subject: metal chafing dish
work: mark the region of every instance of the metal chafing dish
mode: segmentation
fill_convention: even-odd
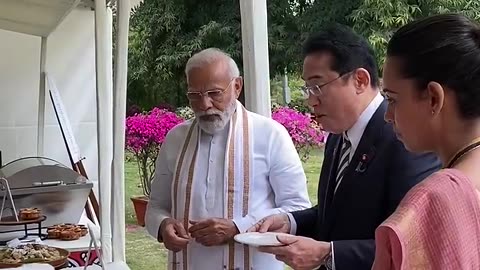
[[[42,223],[42,227],[45,227],[61,223],[78,223],[83,212],[89,194],[93,186],[93,183],[81,175],[59,162],[52,159],[41,157],[20,158],[5,165],[0,168],[0,177],[6,178],[8,182],[16,209],[35,207],[41,209],[43,214],[48,218]],[[22,226],[0,226],[0,232],[4,232],[18,230],[22,230]],[[6,191],[0,191],[0,200],[6,195]],[[10,211],[6,210],[3,214],[11,215]]]

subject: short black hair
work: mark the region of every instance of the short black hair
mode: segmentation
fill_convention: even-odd
[[[425,91],[428,83],[434,81],[454,91],[460,113],[465,118],[475,118],[480,116],[480,26],[473,21],[462,15],[456,14],[443,14],[424,18],[406,25],[398,30],[392,37],[387,46],[387,57],[398,57],[401,63],[400,72],[404,77],[414,79],[417,83],[419,91]]]
[[[334,62],[330,68],[341,75],[359,68],[364,68],[370,73],[371,81],[371,85],[376,88],[379,84],[378,67],[376,61],[374,51],[366,40],[361,36],[356,33],[349,27],[339,24],[332,24],[318,32],[311,35],[303,44],[303,58],[314,53],[318,53],[327,52],[331,53],[334,58]]]

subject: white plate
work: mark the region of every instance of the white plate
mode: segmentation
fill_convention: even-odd
[[[284,245],[277,240],[277,236],[282,235],[287,235],[289,234],[280,233],[268,232],[264,233],[252,232],[248,232],[250,233],[245,233],[239,234],[234,237],[235,241],[244,244],[255,247],[264,246],[281,246]]]

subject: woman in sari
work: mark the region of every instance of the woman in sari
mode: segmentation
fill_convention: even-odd
[[[392,123],[398,136],[408,149],[414,152],[435,152],[442,161],[444,168],[426,179],[411,190],[402,201],[397,210],[376,230],[376,255],[373,270],[405,269],[440,270],[447,269],[480,270],[480,93],[480,27],[472,21],[461,15],[447,14],[429,17],[409,24],[398,30],[389,41],[383,76],[384,91],[389,104],[385,118]]]

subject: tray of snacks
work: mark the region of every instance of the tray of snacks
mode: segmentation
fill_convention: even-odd
[[[59,224],[48,227],[47,230],[48,238],[51,239],[55,239],[67,241],[76,240],[88,234],[88,230],[86,226],[84,225],[80,225],[65,223],[63,224]]]
[[[0,228],[5,227],[17,227],[23,228],[23,236],[18,236],[16,237],[22,240],[30,236],[36,236],[42,239],[47,239],[47,235],[42,232],[42,223],[48,218],[44,215],[42,215],[42,211],[36,208],[23,208],[19,210],[17,217],[13,216],[0,217]],[[0,241],[0,245],[4,245],[10,240],[1,239],[4,241]],[[0,229],[0,234],[7,233],[10,231],[1,231]]]
[[[23,245],[20,245],[14,248],[12,247],[0,249],[0,269],[7,268],[18,267],[25,264],[34,263],[46,263],[51,265],[54,267],[60,267],[66,264],[68,259],[69,253],[67,250],[59,248],[51,247],[46,245],[36,244],[27,244]]]
[[[40,209],[36,208],[23,208],[19,210],[18,215],[18,222],[15,216],[0,217],[0,225],[19,225],[30,224],[39,223],[45,220],[46,220],[46,218],[42,213]]]

